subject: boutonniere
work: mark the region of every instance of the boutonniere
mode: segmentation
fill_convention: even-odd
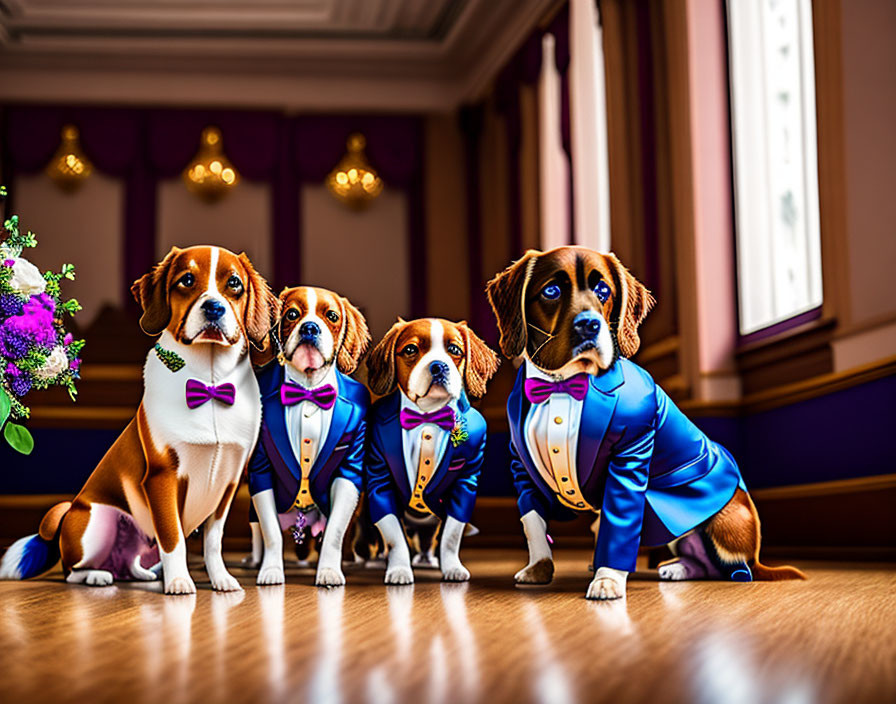
[[[450,440],[454,448],[457,447],[468,439],[469,435],[467,431],[467,423],[465,418],[459,415],[455,425],[450,434]]]

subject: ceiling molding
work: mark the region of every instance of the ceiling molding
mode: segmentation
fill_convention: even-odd
[[[0,101],[153,104],[201,104],[305,110],[445,111],[482,95],[498,71],[552,5],[552,0],[259,0],[253,4],[234,0],[157,0],[150,7],[137,0],[0,0]]]

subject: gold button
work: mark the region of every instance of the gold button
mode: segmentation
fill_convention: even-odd
[[[426,480],[426,477],[424,476],[420,476],[420,481],[422,482]]]
[[[552,452],[556,454],[557,452],[558,454],[560,450],[558,447],[554,447],[553,449],[552,447]]]
[[[425,440],[429,440],[432,439],[432,435],[430,434],[424,434],[424,436],[423,436]]]
[[[563,420],[562,417],[558,416],[554,418],[554,423],[560,425],[558,424],[562,424]]]
[[[424,462],[425,465],[429,465],[430,463],[430,459],[425,459]]]
[[[304,439],[303,443],[304,442],[306,444],[310,444],[311,440],[309,439]]]
[[[309,457],[305,457],[303,461],[307,463],[308,462],[310,462],[310,458]]]
[[[569,478],[564,476],[565,477],[561,477],[561,480],[564,482],[568,482],[569,480]]]
[[[303,494],[307,494],[308,492],[308,490],[306,489],[302,489],[301,492]]]
[[[417,508],[421,509],[425,509],[425,505],[422,502],[418,502],[416,505]]]

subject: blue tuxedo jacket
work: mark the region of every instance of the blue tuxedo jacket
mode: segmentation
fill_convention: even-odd
[[[399,421],[400,392],[396,391],[373,404],[368,419],[368,446],[365,466],[366,488],[372,521],[376,523],[388,514],[401,515],[408,506],[412,495],[412,489],[405,466],[401,426]],[[459,412],[465,422],[468,439],[456,446],[449,440],[441,461],[423,493],[425,504],[441,519],[450,516],[463,523],[469,522],[475,502],[480,469],[483,462],[486,439],[486,423],[481,414],[470,406],[466,396],[462,395],[457,404]]]
[[[343,477],[351,481],[361,492],[363,483],[363,463],[366,428],[366,415],[369,405],[369,395],[367,387],[336,370],[338,396],[335,402],[329,430],[309,475],[310,490],[314,501],[325,515],[329,515],[330,507],[329,488],[335,478]],[[284,381],[285,371],[280,365],[273,363],[259,372],[258,380],[262,398],[262,424],[258,443],[249,461],[249,486],[251,495],[273,488],[278,513],[288,511],[295,501],[301,478],[299,463],[290,444],[285,417],[285,409],[280,400],[280,388]]]
[[[701,524],[725,506],[739,486],[745,489],[736,462],[725,448],[711,440],[686,418],[646,371],[626,359],[620,359],[601,376],[592,376],[584,402],[577,448],[577,470],[580,487],[589,505],[602,510],[594,561],[595,568],[604,566],[634,572],[639,545],[663,545]],[[507,404],[511,438],[511,466],[521,516],[535,509],[543,518],[571,518],[576,514],[562,505],[540,476],[527,449],[524,426],[530,407],[523,391],[526,365],[522,365]]]

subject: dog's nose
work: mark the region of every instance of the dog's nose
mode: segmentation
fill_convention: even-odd
[[[449,369],[447,363],[443,361],[437,360],[430,363],[429,368],[431,376],[435,379],[447,377]]]
[[[300,336],[304,338],[311,338],[319,336],[321,331],[319,326],[317,323],[310,321],[302,323],[299,329]]]
[[[202,303],[201,307],[207,320],[211,322],[217,321],[224,316],[226,310],[224,305],[220,301],[213,299],[208,299]]]
[[[591,339],[597,336],[600,330],[601,322],[599,315],[595,312],[591,311],[583,311],[576,316],[573,321],[573,327],[576,333],[583,339]]]

